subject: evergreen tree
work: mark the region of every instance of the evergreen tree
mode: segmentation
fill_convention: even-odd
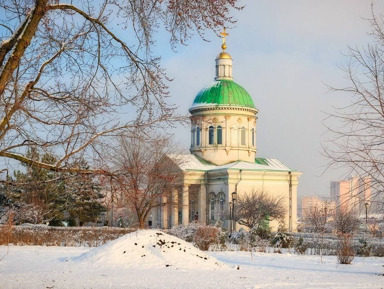
[[[14,176],[8,180],[7,184],[6,195],[10,202],[10,206],[15,210],[15,222],[20,223],[28,222],[36,224],[45,223],[50,223],[55,220],[59,220],[63,218],[63,201],[60,197],[63,193],[64,186],[59,174],[55,172],[46,170],[33,165],[25,165],[26,168],[25,173],[19,170],[14,172]],[[32,159],[36,161],[42,161],[53,164],[56,160],[53,155],[46,153],[40,156],[37,150],[32,148],[28,150],[27,155]]]
[[[104,196],[101,191],[101,188],[98,182],[96,181],[94,176],[87,174],[77,174],[71,175],[67,174],[65,185],[66,196],[68,197],[67,202],[67,211],[69,215],[69,219],[68,220],[70,225],[77,224],[82,225],[88,222],[96,222],[102,212],[106,210],[102,205],[100,201]],[[74,164],[81,169],[89,170],[89,164],[83,159]]]
[[[70,224],[75,225],[77,219],[80,224],[96,221],[103,208],[98,201],[101,197],[100,193],[100,189],[94,181],[92,175],[76,175],[51,171],[32,164],[33,165],[26,165],[26,172],[14,171],[14,177],[8,180],[5,191],[5,195],[9,201],[9,206],[15,210],[15,219],[16,223],[30,223],[39,224],[43,223],[51,225],[62,225],[65,220]],[[30,149],[27,154],[31,159],[48,163],[56,163],[56,157],[46,153],[42,156],[34,149]],[[85,159],[73,165],[88,168]]]

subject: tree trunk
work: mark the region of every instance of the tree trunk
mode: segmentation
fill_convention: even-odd
[[[139,218],[139,228],[141,229],[145,229],[145,219],[143,218]]]
[[[14,71],[19,65],[22,56],[24,55],[25,51],[30,44],[32,39],[36,32],[40,21],[44,15],[46,11],[46,7],[48,0],[36,0],[35,8],[32,11],[30,16],[28,14],[29,20],[15,45],[14,50],[5,65],[2,69],[0,77],[0,94],[1,96],[4,92],[7,84],[11,78]]]

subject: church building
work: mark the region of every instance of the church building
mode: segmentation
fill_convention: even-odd
[[[256,192],[263,192],[278,197],[283,197],[286,208],[285,228],[291,231],[297,231],[297,195],[298,179],[301,173],[291,169],[276,159],[257,157],[257,115],[258,111],[250,94],[241,86],[233,81],[232,68],[232,57],[226,51],[225,35],[224,29],[222,51],[216,58],[216,75],[213,83],[202,89],[195,97],[189,111],[191,115],[191,134],[190,155],[167,155],[181,175],[180,181],[170,187],[167,197],[163,197],[162,203],[166,204],[153,213],[153,222],[163,228],[167,228],[180,224],[185,225],[195,220],[207,224],[216,224],[219,220],[225,227],[236,230],[240,226],[231,220],[232,213],[236,208],[236,201],[239,196]],[[275,220],[270,220],[270,228],[276,231],[279,225]]]

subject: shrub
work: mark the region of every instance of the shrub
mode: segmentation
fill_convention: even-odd
[[[292,247],[293,241],[293,240],[292,236],[286,234],[281,232],[278,232],[274,237],[271,242],[272,245],[281,248],[288,248]]]
[[[243,228],[240,228],[239,231],[235,232],[232,232],[229,237],[229,242],[233,244],[241,244],[245,242],[245,240],[247,233]]]
[[[221,250],[226,250],[227,248],[226,244],[228,240],[228,231],[225,229],[218,227],[219,233],[218,232],[219,243],[216,249]]]
[[[349,234],[341,234],[338,239],[337,258],[337,259],[340,264],[351,264],[351,263],[354,258],[355,253],[352,244],[352,236]]]
[[[305,254],[305,251],[308,249],[309,245],[308,243],[304,243],[304,239],[300,236],[300,237],[296,243],[294,244],[294,248],[297,253],[300,254]]]
[[[357,249],[357,255],[361,256],[370,257],[371,247],[366,240],[362,239],[359,239],[359,245]]]
[[[259,243],[261,238],[259,234],[260,232],[259,228],[253,228],[248,231],[246,236],[246,240],[249,244],[251,247],[255,247]],[[264,229],[263,232],[265,232]]]
[[[198,228],[204,226],[202,223],[197,222],[193,222],[186,225],[187,226],[181,225],[175,226],[166,232],[168,233],[179,238],[184,240],[188,242],[192,242],[194,239],[194,237]]]
[[[212,244],[219,244],[220,240],[219,235],[219,230],[217,227],[213,226],[202,226],[198,228],[197,228],[196,232],[194,236],[194,242],[195,244],[200,250],[207,251]]]
[[[271,233],[270,228],[266,227],[259,227],[261,226],[257,227],[257,229],[251,229],[251,231],[255,230],[255,233],[262,239],[270,239],[271,237]]]
[[[7,215],[7,223],[3,226],[0,227],[0,233],[1,237],[0,240],[0,244],[4,244],[7,245],[11,243],[13,243],[13,239],[14,223],[14,213],[13,211],[9,211]]]
[[[188,242],[194,242],[197,247],[202,250],[208,250],[210,246],[215,245],[214,248],[216,250],[221,250],[226,249],[226,242],[228,239],[228,234],[226,230],[221,228],[219,223],[214,226],[208,226],[198,222],[193,222],[186,225],[187,226],[181,225],[175,226],[166,232]]]
[[[371,255],[379,257],[384,257],[384,245],[378,244],[374,246],[372,246],[371,251]]]

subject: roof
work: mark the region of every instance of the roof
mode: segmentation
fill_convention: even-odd
[[[268,171],[279,171],[284,172],[293,171],[277,159],[261,158],[256,158],[254,163],[247,162],[243,161],[238,161],[223,165],[215,165],[192,154],[180,155],[173,155],[171,154],[167,156],[175,161],[182,170],[187,171],[208,171],[225,169],[232,170],[230,169],[241,170]]]
[[[199,92],[195,98],[192,106],[190,110],[198,107],[209,106],[236,106],[245,107],[249,108],[256,109],[251,96],[249,94],[243,87],[236,83],[232,80],[217,80],[210,85],[204,88]]]

